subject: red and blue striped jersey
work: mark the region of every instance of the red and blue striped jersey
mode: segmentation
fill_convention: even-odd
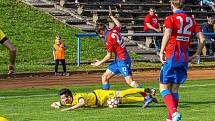
[[[165,55],[167,59],[170,59],[173,54],[174,54],[174,60],[177,61],[186,62],[189,60],[188,57],[188,51],[192,35],[195,33],[201,32],[201,29],[197,23],[192,17],[188,15],[182,10],[177,10],[176,13],[165,18],[164,25],[165,29],[171,29],[172,31],[172,33],[169,41],[165,49]]]
[[[124,42],[120,33],[120,28],[118,27],[114,27],[113,29],[109,30],[109,31],[106,38],[106,43],[105,41],[107,51],[112,53],[113,51],[115,55],[115,59],[118,60],[123,60],[130,59],[128,53],[126,49],[125,42]]]

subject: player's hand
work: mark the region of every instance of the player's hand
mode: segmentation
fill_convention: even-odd
[[[113,16],[112,13],[111,7],[109,5],[109,16]]]
[[[10,75],[14,73],[15,73],[15,66],[11,64],[9,64],[8,67],[8,75]]]
[[[164,63],[165,65],[166,61],[164,53],[160,53],[159,57],[160,55],[160,60],[163,65]]]
[[[58,102],[55,102],[51,104],[51,107],[58,109],[60,108],[60,104],[59,106]]]
[[[96,62],[90,64],[93,66],[98,66],[102,63],[100,62],[102,61],[96,60]]]
[[[199,55],[198,54],[194,54],[194,55],[189,58],[189,60],[192,62],[190,63],[197,64]]]

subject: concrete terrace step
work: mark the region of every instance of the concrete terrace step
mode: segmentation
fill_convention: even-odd
[[[69,16],[70,14],[66,12],[62,11],[53,11],[48,13],[51,14],[53,16]]]
[[[33,5],[34,7],[47,8],[53,8],[54,6],[54,4],[40,3],[34,3]]]
[[[90,33],[95,33],[95,27],[90,25],[84,24],[81,24],[77,25],[72,25],[75,27],[79,28],[83,31]]]
[[[71,18],[69,19],[65,19],[64,22],[69,24],[72,25],[87,24],[83,21],[75,18]]]

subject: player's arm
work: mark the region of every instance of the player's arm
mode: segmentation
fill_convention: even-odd
[[[101,60],[102,61],[96,60],[96,62],[91,64],[91,65],[96,66],[98,66],[106,62],[111,59],[112,55],[112,53],[108,51],[107,52],[106,56]]]
[[[78,104],[75,105],[71,107],[61,110],[62,111],[68,111],[76,109],[84,106],[85,105],[85,101],[84,98],[80,98],[78,101]]]
[[[157,29],[150,24],[151,23],[146,23],[146,24],[148,28],[156,31],[159,32],[159,29]]]
[[[110,17],[116,25],[117,27],[121,27],[121,23],[112,15],[111,7],[109,5],[109,15]]]
[[[162,40],[160,54],[160,60],[164,65],[166,62],[164,54],[164,51],[167,45],[167,44],[169,41],[172,31],[172,29],[169,29],[169,28],[165,30],[164,33]]]
[[[199,40],[199,45],[196,52],[193,56],[190,57],[190,60],[193,62],[197,62],[198,57],[200,54],[204,46],[205,38],[203,32],[200,32],[196,34],[196,35]]]

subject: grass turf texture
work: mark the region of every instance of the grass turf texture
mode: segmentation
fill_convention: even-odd
[[[21,3],[17,3],[13,0],[8,0],[6,1],[0,0],[0,16],[1,20],[0,23],[0,27],[4,32],[10,40],[17,48],[17,72],[29,72],[36,71],[53,70],[53,66],[47,65],[43,65],[43,63],[52,62],[53,60],[52,51],[51,47],[53,46],[55,36],[59,34],[61,35],[67,46],[66,55],[66,60],[76,62],[77,58],[76,55],[77,43],[77,39],[74,35],[78,33],[83,33],[78,29],[72,28],[64,25],[64,24],[57,21],[53,20],[53,18],[43,12],[36,9],[30,6]],[[104,47],[104,43],[99,39],[95,37],[83,37],[81,43],[81,60],[95,60],[103,57],[106,53]],[[1,67],[0,71],[6,73],[7,71],[8,55],[8,51],[2,46],[0,46],[0,58]],[[69,68],[70,70],[74,70],[76,65]],[[137,55],[133,54],[132,55],[133,58],[137,58]]]
[[[5,90],[1,90],[0,95],[1,104],[0,107],[0,114],[5,117],[6,117],[11,121],[133,121],[131,120],[138,121],[164,121],[166,117],[167,110],[163,102],[161,101],[157,104],[151,104],[150,107],[145,109],[141,108],[143,103],[123,104],[119,105],[119,107],[114,109],[106,108],[81,108],[73,111],[67,112],[62,112],[59,110],[51,109],[50,105],[53,101],[57,101],[58,99],[56,92],[62,87],[54,87],[52,88],[39,88],[25,89]],[[187,81],[185,85],[181,88],[180,93],[180,102],[179,110],[183,115],[183,121],[214,121],[215,119],[214,113],[215,103],[215,93],[213,93],[215,86],[214,80],[197,80],[195,81]],[[90,85],[92,86],[72,87],[68,87],[74,92],[89,92],[95,89],[99,89],[101,85]],[[120,83],[116,84],[112,84],[111,87],[113,89],[120,89],[120,90],[128,88],[125,83]],[[158,87],[158,83],[154,82],[144,83],[144,87]],[[161,99],[160,93],[157,96],[160,101]],[[39,95],[47,95],[45,96],[37,96]],[[198,86],[200,85],[207,85],[205,86]]]
[[[15,45],[17,49],[16,72],[27,72],[50,71],[54,71],[54,65],[46,65],[43,63],[51,62],[53,61],[52,52],[51,48],[54,43],[53,39],[57,34],[61,35],[67,46],[66,55],[66,60],[70,62],[76,62],[77,56],[76,58],[77,39],[73,34],[80,33],[84,33],[77,29],[68,27],[61,23],[56,21],[51,17],[43,12],[29,6],[20,3],[18,4],[13,0],[0,0],[0,17],[1,19],[0,23],[0,27],[7,35],[11,42]],[[102,45],[102,41],[97,38],[93,37],[83,37],[81,43],[82,43],[81,50],[81,60],[91,60],[102,59],[106,53]],[[8,55],[8,51],[0,45],[0,63],[1,67],[0,69],[0,73],[7,73]],[[105,69],[107,64],[102,66],[95,68],[89,65],[82,65],[79,68],[74,65],[67,66],[67,69],[72,71],[77,70]],[[133,64],[133,68],[155,67],[159,67],[161,66],[160,62],[159,64],[140,62],[138,62]],[[129,53],[133,60],[136,58],[140,59],[140,57],[134,53]],[[212,63],[204,63],[201,65],[215,65],[213,61]]]

